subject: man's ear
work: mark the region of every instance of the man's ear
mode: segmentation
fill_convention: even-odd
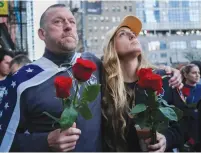
[[[45,40],[45,33],[44,29],[40,28],[38,30],[38,35],[41,40]]]

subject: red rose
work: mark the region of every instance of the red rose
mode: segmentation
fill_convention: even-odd
[[[54,83],[56,90],[56,96],[60,98],[66,98],[70,96],[70,90],[72,86],[72,78],[63,76],[57,76],[54,81]]]
[[[137,73],[137,74],[139,78],[138,85],[142,88],[148,89],[152,89],[153,90],[158,92],[156,93],[161,93],[162,91],[162,79],[160,75],[153,73],[151,69],[147,69],[144,68],[140,69]]]
[[[187,97],[190,95],[190,88],[184,87],[183,86],[182,91],[183,95]]]
[[[141,68],[138,72],[137,70],[137,74],[140,78],[148,74],[153,74],[152,70],[153,69],[149,68],[144,69],[146,68]]]
[[[89,60],[85,60],[81,58],[78,58],[76,62],[73,66],[72,68],[74,77],[78,80],[84,82],[88,80],[91,76],[92,74],[96,69],[96,64]]]
[[[195,140],[192,138],[191,137],[188,141],[189,144],[194,145],[195,144]]]

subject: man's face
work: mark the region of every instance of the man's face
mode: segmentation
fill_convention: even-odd
[[[74,17],[70,11],[66,8],[52,8],[46,12],[45,21],[45,23],[43,29],[43,33],[44,35],[43,40],[45,41],[46,45],[47,48],[58,53],[64,53],[67,51],[71,51],[75,50],[76,46],[78,42],[78,37],[77,33],[76,22]]]
[[[0,72],[2,76],[5,76],[9,74],[10,72],[10,68],[9,68],[11,60],[12,60],[12,57],[5,55],[4,58],[0,63]]]

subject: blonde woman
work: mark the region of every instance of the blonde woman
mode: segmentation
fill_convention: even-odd
[[[142,151],[140,146],[139,141],[136,130],[134,126],[135,124],[133,120],[129,118],[128,113],[131,107],[137,103],[139,103],[141,98],[146,95],[141,94],[139,89],[136,83],[138,80],[136,73],[137,70],[141,68],[151,68],[156,69],[156,67],[150,64],[144,57],[141,47],[140,43],[137,38],[138,35],[141,30],[142,25],[140,20],[134,16],[126,16],[123,20],[118,27],[111,30],[107,33],[103,46],[104,54],[103,59],[103,63],[105,75],[104,80],[105,81],[104,88],[104,94],[102,106],[103,120],[103,145],[104,151]],[[162,152],[171,150],[175,147],[179,147],[182,142],[182,133],[177,123],[171,123],[169,128],[162,134],[157,132],[157,144],[153,145],[148,145],[149,151],[158,151]],[[176,100],[179,104],[183,102],[182,101],[179,96],[176,89],[173,89],[169,87],[168,81],[163,83],[164,93],[163,98],[167,100],[170,103],[175,104]],[[165,71],[155,71],[162,75]],[[144,141],[148,144],[150,143],[150,138]]]

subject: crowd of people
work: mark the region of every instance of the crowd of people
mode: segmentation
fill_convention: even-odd
[[[0,88],[2,95],[0,104],[1,110],[5,108],[4,112],[0,111],[0,125],[2,125],[0,132],[0,151],[5,152],[12,151],[19,152],[23,151],[30,152],[68,151],[83,152],[107,152],[111,151],[134,152],[138,152],[143,151],[135,125],[134,119],[130,117],[128,113],[132,106],[142,103],[141,99],[147,95],[139,88],[137,72],[140,68],[151,68],[153,72],[161,76],[168,74],[170,77],[163,82],[163,87],[164,93],[162,97],[167,101],[169,105],[173,105],[182,110],[184,115],[180,121],[170,121],[167,129],[162,133],[157,132],[156,135],[157,140],[156,144],[152,144],[149,136],[144,140],[149,151],[158,152],[173,151],[178,150],[183,151],[188,142],[192,144],[191,148],[195,151],[200,151],[200,143],[201,133],[199,133],[201,121],[199,109],[201,100],[200,72],[200,67],[195,63],[184,66],[181,71],[167,66],[161,67],[152,64],[145,57],[138,39],[138,35],[142,28],[142,23],[138,18],[132,15],[128,15],[122,20],[118,26],[107,32],[103,45],[103,54],[102,61],[90,52],[77,53],[76,48],[79,40],[77,32],[76,21],[71,11],[64,4],[56,4],[49,7],[42,15],[40,21],[40,27],[38,31],[39,38],[45,43],[44,55],[38,60],[31,62],[26,55],[19,55],[14,57],[10,52],[4,51],[0,51]],[[57,76],[71,76],[72,70],[72,65],[79,57],[93,61],[97,65],[97,70],[93,74],[93,80],[101,85],[102,89],[94,102],[89,107],[92,113],[92,119],[86,120],[79,116],[73,126],[63,131],[56,122],[52,127],[53,120],[43,113],[45,111],[59,118],[62,112],[62,102],[56,96],[54,85],[54,78]],[[7,97],[12,107],[7,115],[3,115],[7,110],[8,103],[5,102],[3,96]],[[184,93],[185,90],[189,90],[188,94]],[[76,92],[73,87],[71,93]],[[15,95],[11,99],[11,95]]]

